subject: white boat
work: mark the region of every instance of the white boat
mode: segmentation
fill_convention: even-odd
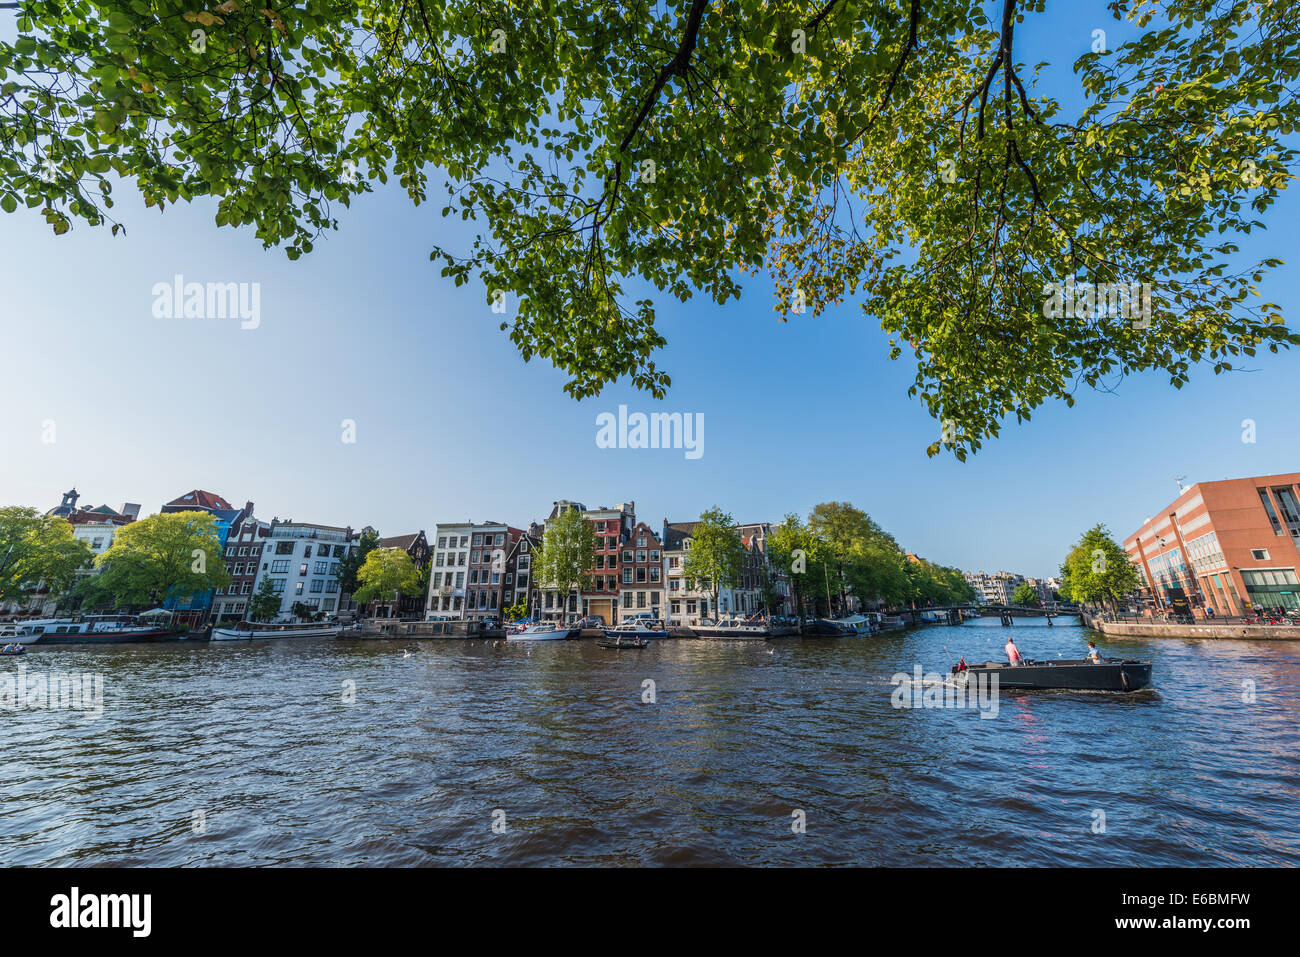
[[[643,618],[638,618],[631,620],[625,621],[617,625],[603,629],[606,638],[614,640],[621,639],[625,640],[656,639],[661,639],[669,636],[665,630],[655,628],[650,625],[653,619]]]
[[[560,628],[553,622],[543,622],[530,625],[519,632],[508,636],[507,641],[512,642],[564,640],[578,636],[579,628]]]
[[[270,623],[242,621],[233,627],[225,627],[213,628],[212,641],[254,640],[315,637],[337,637],[343,628],[339,624],[315,623]]]
[[[703,622],[691,628],[695,635],[701,638],[711,638],[741,640],[764,640],[771,636],[771,629],[765,625],[753,623],[737,618],[726,618],[714,623]]]

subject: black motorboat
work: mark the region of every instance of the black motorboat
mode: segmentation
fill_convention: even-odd
[[[981,682],[989,681],[990,676],[997,676],[998,687],[1006,689],[1083,690],[1129,692],[1144,688],[1150,684],[1152,664],[1133,660],[1104,660],[1097,662],[1078,660],[1035,661],[1025,660],[1016,665],[999,662],[987,662],[981,665],[972,665],[963,670],[957,664],[951,669],[954,676],[965,674]]]
[[[645,639],[631,638],[614,638],[616,639],[601,640],[597,641],[598,646],[604,648],[621,650],[624,649],[642,649],[648,646],[649,642]]]

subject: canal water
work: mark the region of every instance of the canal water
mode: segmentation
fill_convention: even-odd
[[[1300,643],[1106,639],[1065,620],[1019,620],[1011,630],[987,620],[852,639],[781,639],[760,643],[666,640],[641,651],[608,651],[589,641],[522,644],[499,641],[313,641],[38,649],[0,662],[0,675],[85,672],[103,675],[103,715],[66,709],[2,710],[4,753],[0,816],[0,865],[734,865],[1294,865],[1300,863]],[[998,661],[1009,630],[1028,658],[1081,658],[1090,635],[1105,654],[1153,661],[1153,689],[1134,694],[1000,692],[996,707],[895,707],[895,673],[944,670],[957,658]]]

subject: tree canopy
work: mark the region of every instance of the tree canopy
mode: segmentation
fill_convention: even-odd
[[[719,613],[720,591],[725,588],[733,588],[738,584],[746,556],[746,549],[731,515],[716,506],[702,512],[690,534],[682,571],[687,580],[695,582],[701,590],[706,590],[713,595],[712,608],[715,615]]]
[[[595,565],[595,536],[591,525],[577,508],[566,508],[546,524],[541,550],[533,559],[533,577],[535,585],[543,589],[554,589],[559,593],[561,604],[561,620],[564,620],[568,599],[573,590],[589,588],[589,570]]]
[[[110,600],[115,607],[132,606],[173,598],[179,599],[229,585],[230,578],[225,566],[215,517],[204,511],[183,511],[149,516],[126,525],[116,531],[112,545],[94,560],[100,571],[88,584],[87,601],[96,604]]]
[[[1037,606],[1041,604],[1040,597],[1036,588],[1028,582],[1022,582],[1014,591],[1012,597],[1012,603],[1016,605],[1025,606]]]
[[[1059,591],[1062,598],[1074,602],[1112,605],[1131,596],[1139,590],[1141,582],[1137,571],[1124,548],[1111,537],[1105,525],[1097,524],[1086,531],[1068,554],[1061,568],[1062,585]]]
[[[469,247],[434,246],[430,256],[457,285],[474,280],[525,361],[537,355],[565,371],[572,396],[589,397],[620,377],[661,398],[671,383],[653,356],[665,344],[651,296],[739,298],[745,273],[771,275],[781,320],[852,298],[886,331],[891,356],[916,362],[912,391],[942,425],[928,453],[947,448],[960,458],[1042,404],[1146,370],[1161,370],[1180,388],[1198,362],[1226,372],[1246,356],[1300,342],[1257,289],[1277,259],[1243,262],[1237,252],[1291,178],[1300,58],[1300,9],[1280,0],[1110,0],[1108,27],[1125,42],[1052,36],[1046,49],[1023,49],[1017,27],[1046,13],[1047,0],[670,0],[662,4],[501,0],[296,0],[272,8],[241,0],[199,5],[188,0],[21,1],[15,41],[0,43],[0,209],[37,208],[57,234],[78,220],[114,230],[112,183],[130,179],[150,207],[212,197],[216,226],[245,226],[295,259],[337,223],[334,209],[394,175],[416,204],[442,193],[441,215],[473,222]],[[1051,66],[1070,68],[1080,104],[1072,108],[1047,91]]]
[[[87,565],[94,555],[88,545],[74,537],[71,524],[65,518],[44,515],[32,508],[17,506],[0,507],[0,601],[17,600],[43,581],[52,593],[59,593],[71,583],[77,570]]]
[[[421,572],[411,557],[405,550],[392,548],[377,548],[369,552],[364,563],[356,574],[360,586],[352,596],[358,604],[363,605],[373,600],[396,600],[398,595],[416,596],[421,593]]]

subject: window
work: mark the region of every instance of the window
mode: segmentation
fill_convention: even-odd
[[[441,568],[444,564],[444,553],[440,552],[436,555],[435,565]]]
[[[634,560],[634,554],[632,550],[624,550],[622,554],[622,561],[625,563],[632,563]]]
[[[646,545],[646,537],[643,535],[637,537],[636,542],[636,548],[644,548]]]
[[[471,569],[469,575],[469,580],[470,584],[478,584],[478,569]]]
[[[481,552],[477,550],[472,553],[470,561],[471,564],[479,564],[481,559]]]
[[[521,590],[526,588],[528,580],[528,577],[527,573],[521,571],[518,576],[518,580],[517,585]]]
[[[650,550],[649,554],[649,558],[650,562],[655,563],[660,563],[660,550]]]
[[[300,569],[298,574],[301,576],[306,576],[308,572],[308,564],[304,562],[300,564],[299,569]]]
[[[442,572],[436,572],[433,577],[433,587],[437,588],[441,587],[442,579]]]
[[[473,537],[473,544],[476,548],[482,545],[482,541],[483,537],[482,534],[475,534]]]
[[[246,581],[242,583],[240,594],[246,595],[250,594],[252,582]]]
[[[625,567],[623,570],[623,582],[629,584],[633,583],[632,573],[633,575],[633,569],[629,567]]]
[[[646,592],[642,591],[636,592],[636,602],[637,608],[644,609],[646,606]]]
[[[464,583],[464,572],[457,572],[456,575],[455,588],[463,587]]]
[[[282,541],[276,543],[276,547],[275,554],[282,555],[291,555],[294,551],[294,543],[290,541]]]
[[[518,556],[517,566],[521,571],[529,568],[529,556],[525,555]]]
[[[438,540],[438,549],[446,549],[447,536],[441,536]]]
[[[496,534],[494,541],[494,545],[498,547],[504,545],[504,534]]]
[[[295,595],[300,596],[303,594],[305,582],[301,581],[297,581],[295,588]]]
[[[458,559],[457,564],[460,566],[465,566],[468,553],[463,551],[458,553]]]
[[[321,579],[312,579],[310,589],[311,593],[317,594],[323,592],[324,588],[324,581]]]
[[[650,594],[651,603],[655,608],[657,610],[660,603],[660,593],[656,591]]]
[[[329,573],[329,564],[324,561],[318,561],[314,563],[313,574],[324,575]]]
[[[659,583],[661,570],[657,565],[649,567],[650,576],[649,580],[653,583]]]
[[[647,569],[642,566],[635,569],[636,575],[636,583],[645,583],[647,580]]]
[[[1253,559],[1259,561],[1265,561],[1270,559],[1269,552],[1265,549],[1252,549],[1251,554]]]
[[[310,558],[312,554],[312,546],[309,544],[304,547],[304,557]]]
[[[288,570],[289,562],[287,559],[280,559],[271,561],[271,572],[275,574],[287,574]]]
[[[647,554],[645,550],[638,550],[636,553],[636,563],[645,563],[647,560]]]
[[[633,600],[633,592],[623,592],[623,600],[622,604],[624,608],[631,609]]]

